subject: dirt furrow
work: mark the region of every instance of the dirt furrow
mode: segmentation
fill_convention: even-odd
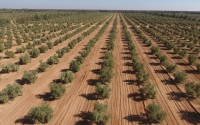
[[[61,100],[59,106],[55,107],[55,111],[56,117],[53,118],[51,123],[49,124],[71,124],[85,122],[82,120],[84,120],[81,116],[82,112],[83,113],[87,114],[87,112],[91,112],[93,110],[94,96],[93,94],[95,89],[93,85],[94,85],[98,78],[98,74],[94,73],[99,70],[100,70],[101,66],[99,64],[103,61],[101,58],[104,54],[104,49],[106,40],[109,36],[109,33],[112,27],[113,21],[112,19],[112,23],[108,27],[106,31],[95,46],[85,61],[82,67],[80,72],[76,73],[76,77],[74,81],[71,89],[67,92],[67,96],[64,97],[62,101]],[[49,104],[51,105],[55,105],[52,103],[56,103],[57,102],[53,102]],[[62,111],[62,112],[59,111],[63,110]]]
[[[193,81],[198,82],[200,79],[200,75],[196,73],[196,69],[192,66],[191,67],[185,59],[179,59],[181,58],[177,55],[173,54],[173,52],[169,50],[165,49],[167,48],[162,46],[164,45],[161,45],[155,42],[155,39],[150,36],[151,35],[142,29],[142,32],[143,31],[145,36],[150,39],[152,40],[153,44],[154,44],[160,47],[161,52],[167,56],[168,58],[169,63],[176,64],[178,65],[178,69],[179,69],[186,72],[188,75],[189,81]]]
[[[196,118],[192,119],[195,121],[191,121],[192,117],[186,113],[183,112],[185,111],[194,112],[194,110],[193,109],[185,99],[180,101],[176,100],[178,99],[175,100],[176,96],[178,97],[176,98],[181,98],[179,94],[180,94],[180,92],[177,88],[176,86],[168,84],[170,83],[168,82],[174,82],[169,79],[171,79],[169,75],[165,71],[163,72],[164,69],[161,66],[154,58],[149,55],[150,56],[146,56],[146,59],[148,59],[148,63],[152,66],[152,69],[150,71],[152,75],[151,76],[155,78],[159,78],[161,79],[154,82],[155,83],[157,84],[157,90],[161,91],[160,92],[159,95],[161,94],[163,99],[165,100],[166,104],[168,104],[170,106],[169,112],[170,110],[173,114],[176,121],[172,120],[174,121],[174,123],[178,122],[178,124],[188,124],[197,123],[198,120]],[[150,50],[148,47],[145,48],[142,44],[141,41],[139,46],[139,41],[137,38],[137,36],[134,36],[134,38],[136,42],[137,48],[141,48],[143,46],[142,48],[144,48],[146,49],[140,49],[140,53],[143,53],[148,55],[149,52],[150,54]],[[166,122],[171,122],[171,120],[167,119]],[[169,96],[173,97],[174,99],[169,99]],[[171,115],[169,116],[168,114],[168,117],[171,117]],[[148,64],[147,66],[149,66]],[[154,72],[155,70],[155,74]],[[168,94],[168,98],[167,96]],[[176,113],[175,111],[176,109]],[[185,117],[186,116],[188,117]]]
[[[22,123],[26,122],[26,119],[22,117],[27,114],[27,113],[30,108],[39,104],[44,101],[51,101],[47,98],[45,97],[46,93],[44,92],[49,92],[49,88],[48,86],[55,78],[59,78],[60,72],[63,68],[64,68],[79,54],[77,50],[81,50],[89,41],[95,34],[97,34],[100,29],[100,27],[98,27],[95,31],[85,38],[80,42],[68,53],[60,60],[59,64],[55,65],[41,75],[36,82],[32,85],[26,85],[26,87],[24,87],[24,93],[22,97],[18,97],[15,101],[11,101],[10,104],[2,105],[1,106],[1,112],[5,112],[2,114],[0,114],[1,119],[0,124],[3,122],[5,124],[12,124],[16,122],[18,123]],[[18,105],[14,105],[15,103],[16,100]],[[10,114],[13,114],[11,117]],[[23,104],[23,108],[22,106]]]
[[[131,56],[127,46],[127,43],[124,38],[124,35],[121,22],[120,21],[119,16],[118,18],[117,33],[117,37],[115,43],[115,47],[113,53],[115,65],[114,68],[114,77],[111,83],[112,91],[111,96],[108,102],[109,112],[112,116],[110,124],[115,125],[123,125],[144,123],[146,121],[145,120],[141,118],[141,114],[144,114],[144,107],[142,102],[136,101],[134,100],[132,96],[133,94],[138,92],[139,88],[134,80],[136,79],[134,74],[132,74],[133,70],[131,65],[132,61],[130,59]]]
[[[36,68],[40,65],[39,60],[41,60],[46,61],[48,58],[56,53],[56,50],[60,49],[67,45],[68,45],[69,42],[74,39],[78,37],[84,32],[91,28],[92,27],[87,28],[81,32],[68,39],[67,41],[61,43],[57,46],[53,46],[55,47],[49,50],[45,53],[40,54],[37,58],[32,58],[31,63],[29,63],[26,65],[21,65],[19,71],[17,72],[6,74],[2,74],[1,77],[1,83],[0,90],[4,88],[5,88],[5,86],[9,83],[14,83],[16,80],[21,78],[24,72],[24,71],[29,70],[27,71],[32,70],[36,70]]]

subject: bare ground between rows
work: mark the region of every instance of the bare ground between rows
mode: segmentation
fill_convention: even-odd
[[[146,55],[144,54],[150,52],[150,49],[146,47],[146,49],[142,44],[141,46],[141,41],[135,35],[131,30],[129,27],[129,32],[130,30],[134,40],[134,43],[136,46],[137,51],[142,54],[139,54],[146,66],[147,70],[150,74],[151,78],[151,82],[153,78],[154,79],[156,80],[153,80],[153,83],[156,84],[157,89],[159,98],[156,99],[163,108],[165,110],[169,113],[167,114],[174,114],[172,115],[168,115],[166,120],[167,121],[162,124],[172,124],[172,121],[175,123],[178,122],[178,124],[192,124],[191,121],[191,119],[196,120],[193,122],[198,123],[198,119],[192,118],[187,114],[188,117],[186,118],[187,117],[182,118],[183,114],[181,114],[182,110],[190,112],[194,111],[191,106],[190,106],[186,100],[184,100],[180,102],[172,100],[170,100],[167,96],[168,93],[173,92],[179,91],[174,85],[170,86],[169,84],[165,84],[166,80],[171,79],[169,75],[166,73],[158,73],[160,72],[155,73],[155,69],[156,71],[159,67],[159,70],[163,70],[163,68],[159,65],[151,65],[151,63],[153,63],[157,62],[156,60],[149,57],[149,55]],[[175,118],[176,120],[171,120]],[[128,25],[127,22],[126,24]],[[177,116],[178,113],[178,118]],[[186,115],[185,113],[184,115]]]
[[[4,105],[0,105],[1,107],[1,112],[5,112],[2,114],[0,114],[1,119],[0,123],[2,123],[2,122],[7,124],[22,123],[27,120],[25,120],[23,119],[26,114],[31,107],[36,106],[45,101],[37,96],[46,93],[44,92],[49,92],[49,90],[48,85],[54,80],[58,78],[60,74],[63,69],[68,69],[69,65],[70,62],[78,55],[79,55],[77,50],[81,50],[89,41],[100,29],[100,27],[92,33],[74,47],[74,49],[73,49],[63,57],[59,63],[60,64],[55,65],[45,72],[38,78],[37,82],[32,85],[25,85],[23,91],[24,91],[24,95],[21,97],[16,98],[14,101],[10,101],[9,103]],[[71,85],[77,85],[72,83],[73,84],[67,85],[69,89]],[[75,77],[76,79],[76,75],[75,73]],[[60,100],[55,100],[58,101]]]

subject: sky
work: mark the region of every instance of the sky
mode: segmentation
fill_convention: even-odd
[[[164,10],[183,11],[200,11],[200,0],[0,0],[0,8],[19,9],[25,8],[28,9],[90,9],[117,10]]]

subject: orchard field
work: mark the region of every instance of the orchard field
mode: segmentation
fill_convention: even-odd
[[[200,18],[200,14],[196,13],[170,12],[143,12],[135,11],[131,12],[103,11],[87,11],[43,10],[2,10],[0,12],[0,66],[0,124],[4,125],[23,124],[72,125],[105,125],[103,124],[114,125],[161,124],[166,125],[195,125],[200,124],[200,82]]]

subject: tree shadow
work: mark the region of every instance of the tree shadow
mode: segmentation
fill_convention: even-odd
[[[126,62],[125,61],[124,66],[132,66],[134,64],[130,62]]]
[[[61,79],[55,79],[51,82],[54,83],[62,83]]]
[[[152,62],[148,64],[151,64],[149,65],[155,66],[159,66],[161,64],[159,63]]]
[[[104,64],[102,63],[104,62],[98,62],[94,64],[100,65]]]
[[[186,121],[192,124],[196,125],[200,123],[200,114],[199,113],[187,111],[182,110],[179,112],[181,116],[181,119]]]
[[[152,56],[153,57],[148,57],[151,59],[158,59],[156,57]]]
[[[167,52],[167,54],[176,54],[173,52]]]
[[[184,93],[178,92],[169,92],[168,94],[167,92],[168,98],[169,100],[182,101],[186,99],[186,95]]]
[[[163,47],[159,49],[162,50],[170,50],[165,47]]]
[[[104,56],[100,57],[98,58],[100,59],[104,59]]]
[[[137,85],[137,81],[133,80],[124,80],[123,82],[127,83],[129,85]]]
[[[130,70],[125,70],[121,73],[128,74],[134,74],[134,71]]]
[[[128,47],[124,47],[124,50],[129,50],[129,48]]]
[[[91,125],[92,123],[90,120],[91,116],[91,112],[87,111],[89,112],[84,112],[82,111],[78,114],[74,115],[74,117],[78,117],[82,119],[76,122],[75,121],[75,125]]]
[[[121,54],[130,54],[130,52],[121,52]]]
[[[150,52],[145,52],[146,55],[154,55]]]
[[[15,82],[21,85],[27,84],[21,79],[16,79]]]
[[[71,69],[61,69],[60,72],[65,72]]]
[[[166,79],[160,81],[166,84],[173,85],[175,85],[174,81],[170,78]]]
[[[45,92],[47,93],[35,95],[35,97],[40,98],[38,99],[43,99],[45,101],[52,101],[56,100],[51,94],[50,92]]]
[[[121,58],[124,60],[132,60],[132,58],[130,56],[128,57],[129,56],[125,56]]]
[[[181,59],[181,57],[179,56],[174,56],[170,58],[174,59]]]
[[[87,81],[88,85],[93,86],[95,86],[96,83],[100,81],[97,79],[88,79]]]
[[[191,74],[200,74],[196,71],[198,70],[185,70],[186,73]]]
[[[128,98],[130,98],[137,102],[145,101],[144,100],[142,97],[141,93],[137,92],[129,94],[128,93]]]
[[[95,93],[91,93],[89,94],[82,94],[78,95],[80,96],[87,99],[88,100],[97,100],[98,98],[97,99],[97,94]]]
[[[155,73],[166,74],[168,72],[165,70],[155,70],[154,69]]]
[[[184,66],[189,66],[189,63],[176,63],[177,65]]]
[[[98,75],[100,73],[100,69],[94,69],[96,70],[91,70],[92,72],[93,73]]]
[[[21,118],[20,118],[16,120],[15,119],[15,124],[34,124],[34,122],[27,117],[29,116],[25,116]]]
[[[126,116],[123,118],[129,121],[127,122],[137,122],[137,124],[141,125],[145,124],[149,124],[149,122],[147,118],[146,119],[146,114],[142,113],[139,114],[141,115],[131,115],[131,114],[127,116]]]
[[[101,48],[101,50],[107,50],[107,48]]]
[[[107,52],[103,51],[101,52],[99,52],[105,54]]]

